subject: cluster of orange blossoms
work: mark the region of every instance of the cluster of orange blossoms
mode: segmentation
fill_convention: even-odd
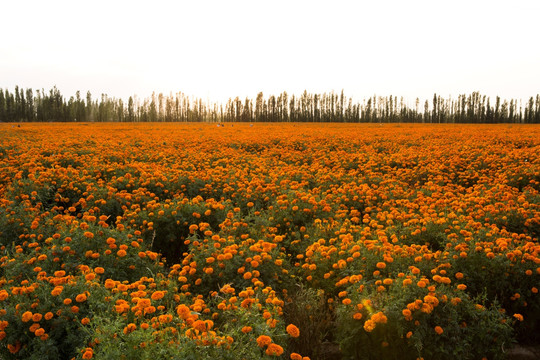
[[[464,309],[481,294],[488,302],[474,306],[481,313],[497,300],[503,323],[513,321],[531,331],[538,327],[527,319],[540,319],[538,292],[540,281],[540,128],[535,126],[379,125],[237,124],[218,127],[214,124],[25,124],[19,129],[0,124],[0,304],[0,344],[10,353],[28,356],[51,337],[60,344],[67,335],[58,331],[60,325],[79,337],[69,356],[87,359],[103,356],[107,317],[114,317],[119,327],[107,339],[137,339],[138,352],[165,341],[172,346],[187,341],[198,349],[250,349],[245,356],[289,358],[295,360],[317,356],[316,346],[306,346],[309,322],[291,316],[298,286],[320,290],[328,313],[352,320],[344,325],[362,332],[362,336],[381,337],[381,347],[391,349],[395,344],[387,332],[396,325],[396,337],[412,347],[431,336],[443,338],[471,326]],[[460,317],[454,326],[441,313],[448,303]],[[429,331],[417,331],[424,325]]]

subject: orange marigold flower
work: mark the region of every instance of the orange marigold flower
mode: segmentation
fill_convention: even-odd
[[[165,315],[160,315],[158,318],[159,322],[163,324],[168,323],[172,321],[172,315],[168,314],[163,314]]]
[[[515,318],[519,321],[523,321],[524,319],[524,317],[520,314],[516,313],[512,316]]]
[[[32,319],[33,322],[39,322],[42,318],[43,317],[42,314],[38,313],[34,313],[36,314],[33,314]]]
[[[128,254],[127,253],[126,251],[122,249],[123,250],[119,250],[117,253],[117,256],[120,257],[124,257]]]
[[[251,326],[244,326],[241,331],[244,333],[248,333],[252,331],[253,330]]]
[[[20,349],[22,345],[21,344],[21,343],[17,341],[15,345],[11,344],[7,344],[7,347],[9,351],[13,354],[17,353]]]
[[[130,333],[136,329],[136,324],[132,323],[130,323],[124,328],[123,333],[126,334]]]
[[[435,328],[434,329],[437,334],[440,335],[444,332],[443,328],[439,326],[435,326]]]
[[[191,312],[191,311],[188,306],[184,305],[185,304],[180,304],[177,308],[177,313],[181,318],[185,320],[186,319],[190,316]]]
[[[370,319],[364,323],[364,329],[366,332],[370,332],[374,330],[376,326],[376,322]]]
[[[263,348],[271,343],[272,343],[272,339],[269,336],[265,335],[260,335],[257,339],[256,341],[259,347]]]
[[[78,294],[75,299],[77,303],[78,302],[83,302],[87,300],[87,298],[86,294],[82,293],[83,294]]]
[[[85,359],[92,359],[93,357],[93,350],[90,348],[86,348],[84,353],[83,354],[82,358]]]
[[[404,317],[408,320],[410,320],[412,317],[412,313],[409,309],[405,309],[401,311],[403,312],[402,313]]]
[[[386,323],[387,321],[387,317],[381,312],[377,312],[379,313],[376,313],[371,316],[372,320],[376,322],[377,323]]]
[[[300,333],[300,330],[293,324],[289,324],[286,328],[287,333],[292,337],[299,337]]]
[[[156,310],[157,309],[153,306],[149,306],[144,308],[144,313],[147,314],[151,314],[155,312]]]
[[[165,295],[163,291],[156,291],[151,295],[151,299],[154,300],[158,300],[164,297],[164,295]]]
[[[282,347],[279,345],[274,343],[270,343],[272,344],[269,344],[266,350],[266,354],[272,356],[280,356],[283,352],[284,351]]]
[[[291,353],[290,355],[290,359],[293,360],[302,360],[302,356],[300,354],[296,353]]]
[[[378,269],[382,269],[386,268],[386,263],[384,262],[378,262],[376,265],[376,266]]]
[[[27,322],[31,320],[33,316],[32,312],[28,311],[27,311],[22,314],[22,320],[23,322]]]
[[[196,320],[192,325],[193,328],[202,332],[205,331],[206,331],[206,323],[202,320]]]

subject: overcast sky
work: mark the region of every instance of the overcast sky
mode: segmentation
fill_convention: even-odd
[[[411,102],[417,97],[430,99],[435,91],[444,97],[477,91],[493,97],[499,95],[505,98],[525,98],[540,93],[540,0],[488,1],[461,0],[447,1],[430,0],[342,1],[257,0],[239,1],[127,1],[111,0],[77,1],[15,1],[1,0],[0,87],[13,90],[15,86],[47,90],[56,85],[66,97],[90,90],[95,98],[103,93],[126,100],[131,94],[147,98],[153,91],[166,93],[182,91],[186,94],[221,101],[231,97],[255,97],[258,92],[277,94],[285,90],[289,93],[342,91],[359,99],[375,94],[403,96]]]

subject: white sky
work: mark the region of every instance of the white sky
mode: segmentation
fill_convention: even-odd
[[[84,96],[89,89],[95,98],[102,94],[125,99],[131,95],[147,98],[153,91],[166,93],[182,91],[186,94],[221,101],[231,97],[255,97],[258,91],[276,95],[284,90],[288,93],[342,91],[358,100],[375,94],[403,96],[412,103],[416,97],[431,99],[435,91],[444,97],[477,91],[492,97],[499,95],[505,98],[526,98],[540,93],[540,0],[488,1],[461,0],[447,1],[431,0],[313,1],[287,0],[209,1],[200,0],[178,1],[122,1],[118,0],[18,1],[0,0],[2,32],[0,43],[0,87],[13,90],[15,86],[47,90],[56,85],[65,97],[73,96],[78,89]]]

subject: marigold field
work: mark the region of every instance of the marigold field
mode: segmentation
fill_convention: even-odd
[[[503,359],[514,343],[540,340],[540,244],[540,126],[281,124],[175,124],[22,124],[20,128],[0,123],[0,358],[7,359],[422,359]]]

